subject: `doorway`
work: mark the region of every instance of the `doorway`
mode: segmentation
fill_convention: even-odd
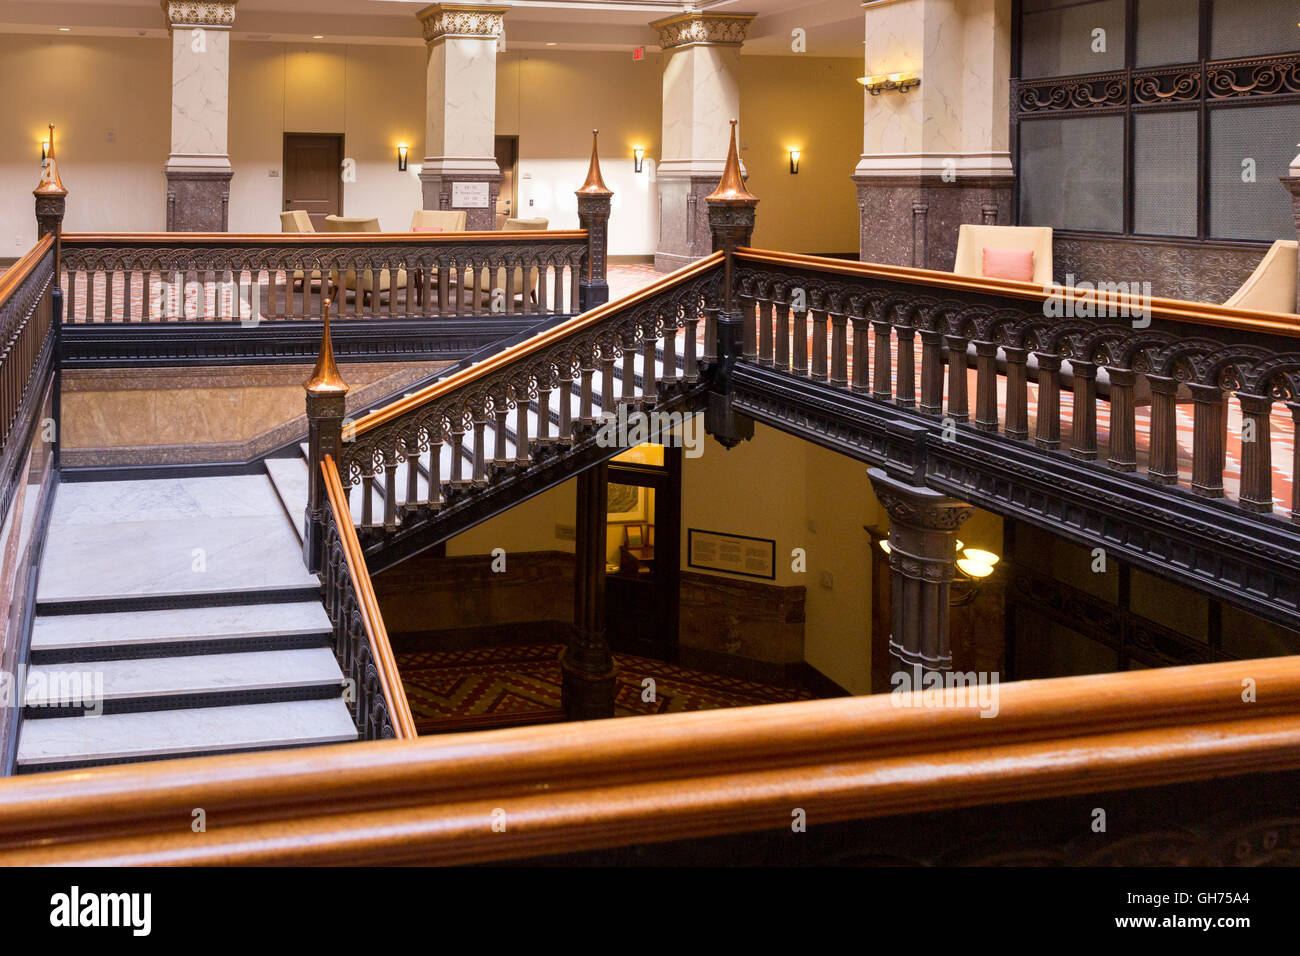
[[[496,136],[495,141],[495,158],[502,177],[499,187],[496,213],[498,229],[506,218],[518,217],[517,174],[518,150],[518,136]]]
[[[606,635],[613,651],[669,662],[676,660],[679,616],[682,449],[645,444],[613,459],[608,468],[609,500],[606,593]]]
[[[341,171],[344,153],[344,138],[342,134],[307,134],[285,133],[284,138],[283,167],[283,211],[303,210],[308,213],[317,232],[325,232],[325,218],[329,215],[341,215],[343,208],[343,185]]]

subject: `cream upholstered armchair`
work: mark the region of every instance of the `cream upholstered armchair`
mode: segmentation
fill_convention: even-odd
[[[292,210],[280,212],[282,233],[297,234],[315,233],[316,231],[308,213],[303,210]],[[304,271],[295,269],[291,281],[295,287],[300,287],[304,277]],[[321,279],[321,272],[313,271],[310,278],[313,283],[319,283]]]
[[[1258,311],[1293,313],[1297,308],[1297,259],[1300,254],[1300,243],[1293,240],[1277,240],[1272,245],[1252,274],[1230,299],[1225,302],[1225,306]]]
[[[549,218],[507,218],[501,227],[501,231],[546,231],[549,226]],[[528,303],[536,303],[538,295],[539,270],[536,266],[529,270],[528,291]],[[524,301],[525,287],[522,267],[516,267],[514,271],[514,287],[516,291],[516,301],[523,306],[529,304]],[[505,288],[504,269],[498,272],[499,286]]]
[[[1053,232],[1052,227],[1027,227],[963,224],[959,228],[956,256],[953,272],[960,275],[985,277],[985,250],[999,250],[1029,251],[1032,255],[1032,278],[1026,279],[1045,289],[1053,283],[1053,256],[1052,252]]]
[[[463,210],[425,210],[421,209],[414,211],[410,227],[412,232],[430,231],[459,232],[465,231],[467,213]]]
[[[342,278],[341,285],[343,289],[351,290],[361,295],[364,303],[376,294],[392,293],[391,285],[395,284],[397,288],[405,288],[407,284],[407,274],[405,269],[397,269],[395,278],[390,278],[394,270],[380,270],[376,289],[376,279],[372,270],[365,270],[361,275],[359,281],[356,271],[350,269]],[[378,219],[374,217],[343,217],[330,215],[326,217],[326,231],[333,233],[354,233],[381,232]],[[337,275],[332,275],[332,281],[339,283]]]

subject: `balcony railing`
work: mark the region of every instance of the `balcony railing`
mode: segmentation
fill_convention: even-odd
[[[322,297],[333,294],[337,317],[381,319],[426,318],[445,316],[570,314],[577,311],[582,261],[588,253],[588,232],[582,230],[521,232],[300,234],[64,234],[61,282],[66,298],[65,322],[75,325],[286,321],[319,318]]]

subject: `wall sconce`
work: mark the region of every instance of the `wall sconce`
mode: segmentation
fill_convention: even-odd
[[[876,96],[887,90],[896,90],[903,94],[920,85],[921,81],[919,75],[913,72],[884,74],[859,77],[858,82],[864,85],[871,95]]]
[[[641,173],[643,170],[643,163],[645,155],[645,149],[641,146],[635,146],[633,150],[634,158],[634,173]]]
[[[408,165],[408,146],[405,144],[401,144],[397,147],[398,153],[398,170],[403,172],[407,171]]]
[[[797,148],[789,148],[789,166],[791,174],[798,174],[801,154],[801,149]]]
[[[41,146],[41,157],[43,163],[47,158],[50,143],[48,139],[47,139],[42,141]]]
[[[955,607],[968,605],[975,600],[984,581],[993,574],[1000,558],[997,554],[979,549],[967,548],[962,540],[956,540],[957,559],[956,563],[956,571],[951,587],[950,605]],[[892,550],[885,533],[873,528],[866,528],[873,537],[879,537],[877,542],[883,554],[890,555]]]

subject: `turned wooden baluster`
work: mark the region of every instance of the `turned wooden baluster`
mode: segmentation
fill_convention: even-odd
[[[1292,487],[1291,517],[1293,522],[1300,523],[1300,478],[1296,477],[1300,475],[1300,441],[1293,438]],[[1300,436],[1300,401],[1288,401],[1286,404],[1292,415],[1293,427],[1293,436]]]
[[[580,260],[580,256],[570,261],[570,286],[569,311],[576,313],[578,310],[581,275]]]
[[[617,413],[617,397],[614,385],[615,352],[613,344],[608,342],[601,345],[600,367],[601,371],[601,403],[602,412]]]
[[[1190,384],[1189,388],[1193,399],[1193,469],[1191,491],[1199,496],[1215,498],[1224,496],[1223,475],[1226,458],[1226,405],[1224,392],[1216,385]]]
[[[896,403],[903,407],[912,408],[916,402],[915,339],[916,328],[911,324],[911,316],[910,312],[902,316],[906,321],[896,327],[897,339],[897,380],[895,392]]]
[[[759,339],[758,352],[758,361],[760,365],[770,367],[774,366],[774,349],[773,332],[776,304],[772,299],[764,298],[757,299]]]
[[[756,328],[758,320],[756,314],[758,310],[759,301],[747,287],[737,298],[742,319],[743,338],[742,357],[745,361],[755,361],[757,357],[757,335]]]
[[[548,286],[547,282],[548,272],[550,264],[544,261],[538,261],[536,265],[538,272],[538,284],[536,292],[537,306],[538,311],[543,315],[551,313],[547,301]]]
[[[411,426],[402,439],[405,462],[407,467],[405,503],[403,507],[403,514],[408,514],[416,509],[420,503],[419,486],[419,480],[421,465],[419,430],[417,426]]]
[[[808,309],[796,310],[791,308],[791,319],[794,355],[793,364],[793,371],[796,375],[807,376],[809,372],[808,347],[809,338],[808,325]]]
[[[657,399],[657,385],[656,354],[658,342],[658,317],[651,313],[642,324],[642,400],[652,405]]]
[[[679,380],[677,339],[678,335],[677,320],[678,316],[674,313],[668,313],[663,316],[663,348],[664,354],[662,379],[667,384],[673,384]]]
[[[774,304],[774,315],[776,323],[774,365],[777,369],[784,371],[790,371],[790,305],[783,299],[778,299]]]
[[[514,386],[514,398],[516,406],[516,453],[514,461],[518,465],[526,465],[530,462],[529,414],[531,403],[528,380],[526,378]],[[549,426],[549,390],[544,394],[548,401],[547,406],[538,408],[539,428],[539,436],[541,427],[540,422],[545,419]],[[539,398],[544,396],[539,387]]]
[[[692,381],[697,379],[699,374],[698,337],[698,329],[700,317],[698,308],[694,307],[686,310],[684,318],[684,338],[683,342],[684,364],[684,377]]]
[[[620,403],[634,404],[636,400],[635,381],[635,373],[637,349],[636,328],[629,325],[623,332],[621,343],[622,358],[621,367],[622,374]]]
[[[874,314],[871,321],[875,340],[872,397],[880,401],[890,401],[893,393],[893,373],[891,347],[891,325],[887,309],[883,314],[879,308],[873,308]]]
[[[442,503],[441,455],[443,446],[444,434],[441,423],[428,425],[428,439],[430,456],[428,482],[429,480],[428,503],[432,508],[439,508]]]
[[[827,341],[828,313],[823,309],[814,307],[810,310],[812,333],[812,357],[811,378],[816,381],[826,382],[828,378]]]
[[[487,412],[485,405],[481,403],[474,408],[473,427],[474,436],[473,443],[473,459],[472,482],[476,485],[483,485],[487,483],[487,472],[486,428],[488,423]]]
[[[1125,472],[1136,472],[1136,438],[1134,393],[1136,373],[1131,370],[1107,366],[1107,372],[1110,384],[1110,429],[1109,452],[1107,463],[1112,469]]]
[[[1272,493],[1271,415],[1273,401],[1271,395],[1260,395],[1238,392],[1237,397],[1241,405],[1243,417],[1241,441],[1242,447],[1242,467],[1239,506],[1248,511],[1267,514],[1272,512],[1274,505]]]
[[[969,418],[968,389],[968,342],[967,337],[960,335],[945,335],[944,339],[948,370],[948,398],[947,417],[957,422],[967,422]]]
[[[459,410],[454,410],[450,425],[451,443],[451,469],[449,479],[452,488],[462,488],[468,484],[463,475],[464,457],[464,442],[465,428],[463,416]]]
[[[538,380],[538,395],[537,402],[538,426],[536,439],[540,446],[551,441],[550,431],[551,399],[553,388],[550,377],[549,369],[544,369]],[[564,397],[563,390],[560,397]]]
[[[1073,388],[1073,422],[1070,455],[1080,460],[1094,460],[1098,457],[1096,403],[1096,364],[1081,360],[1072,360]]]
[[[938,416],[942,413],[944,363],[943,350],[944,336],[942,332],[932,329],[920,329],[919,334],[921,345],[920,399],[918,407],[922,413]]]
[[[848,350],[847,337],[848,315],[841,311],[832,311],[831,316],[832,333],[831,338],[831,360],[830,383],[835,386],[844,387],[848,386]]]
[[[998,347],[997,342],[975,340],[977,358],[975,427],[980,430],[996,432],[999,426],[997,396],[997,370],[996,363]]]
[[[1007,399],[1006,420],[1004,424],[1004,435],[1015,440],[1025,441],[1029,439],[1027,367],[1028,349],[1021,347],[1005,346],[1004,350],[1007,362]]]
[[[1147,381],[1152,393],[1150,435],[1150,461],[1146,476],[1155,484],[1170,485],[1178,483],[1176,400],[1180,382],[1171,377],[1148,374]]]
[[[851,320],[853,329],[852,360],[852,392],[864,394],[869,393],[870,373],[869,342],[870,323],[864,316],[852,315]]]
[[[588,354],[583,358],[580,370],[581,376],[579,414],[579,422],[583,424],[589,424],[594,421],[594,391],[593,382],[596,369],[594,355]]]
[[[1061,446],[1060,372],[1062,360],[1060,355],[1035,351],[1038,364],[1037,416],[1035,434],[1035,442],[1038,447],[1045,450],[1057,450]]]
[[[398,466],[394,450],[390,449],[384,453],[384,524],[385,530],[391,532],[396,530],[397,522],[397,501],[396,474]]]
[[[503,468],[506,464],[508,459],[507,446],[507,424],[509,409],[509,402],[504,386],[500,392],[493,396],[493,409],[495,422],[494,433],[494,444],[490,464],[493,471]]]

